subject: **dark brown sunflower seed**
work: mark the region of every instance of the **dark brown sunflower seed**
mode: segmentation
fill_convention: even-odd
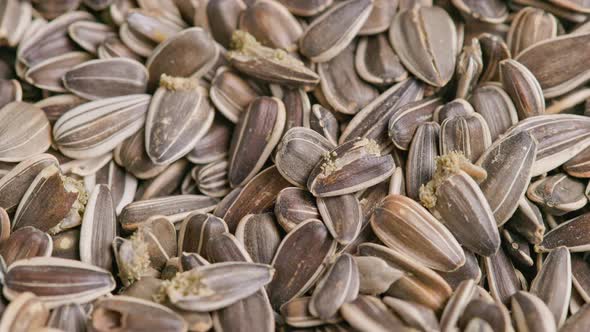
[[[275,85],[270,86],[273,96],[274,96],[282,100],[285,106],[286,112],[286,121],[284,129],[284,134],[290,129],[296,127],[309,127],[311,106],[309,98],[305,90],[301,88],[296,89],[290,88],[285,88]]]
[[[480,78],[480,82],[497,81],[499,76],[498,64],[503,60],[511,57],[510,51],[503,38],[494,34],[485,32],[477,37],[479,41],[482,53],[482,57],[484,68]]]
[[[501,248],[495,254],[484,258],[484,264],[487,276],[487,280],[492,297],[498,302],[507,303],[510,301],[511,296],[518,292],[520,289],[520,284],[514,268],[510,260]]]
[[[476,88],[470,96],[469,101],[477,113],[479,113],[485,120],[489,129],[492,141],[494,141],[501,135],[518,122],[518,118],[515,107],[509,96],[500,86],[493,84],[485,84]]]
[[[137,197],[141,200],[167,196],[174,194],[179,186],[180,186],[187,168],[188,162],[186,159],[179,159],[166,168],[162,173],[155,177],[146,181],[142,182],[137,192]]]
[[[321,197],[317,198],[317,207],[324,223],[336,241],[342,245],[346,245],[352,242],[359,235],[363,221],[362,210],[358,199],[352,194],[332,197]]]
[[[326,100],[335,111],[346,114],[356,114],[365,106],[375,99],[379,93],[375,88],[361,79],[354,68],[355,58],[354,60],[355,44],[352,43],[345,48],[337,55],[329,61],[318,64],[317,70],[321,80],[320,82],[321,90]]]
[[[51,238],[48,234],[30,226],[26,226],[13,232],[9,237],[0,243],[0,254],[8,266],[17,261],[24,259],[35,257],[47,257],[51,256],[53,248],[53,242]]]
[[[573,292],[577,291],[583,300],[590,299],[590,265],[586,257],[582,254],[575,254],[571,254],[572,281],[575,288],[573,289],[572,296],[574,296]]]
[[[557,227],[546,233],[542,241],[538,246],[537,249],[543,252],[548,252],[560,246],[565,246],[572,252],[581,252],[586,251],[590,244],[590,237],[589,239],[586,232],[581,230],[583,230],[590,226],[590,214],[587,213],[562,223]]]
[[[545,113],[545,104],[543,92],[539,83],[533,74],[522,64],[514,60],[508,59],[500,62],[499,66],[500,74],[500,79],[504,88],[515,103],[515,105],[520,120],[530,117]]]
[[[394,19],[389,33],[390,41],[405,67],[418,78],[431,85],[439,87],[445,86],[450,80],[454,73],[457,50],[457,36],[455,24],[449,15],[442,8],[435,6],[431,7],[416,7],[398,13]]]
[[[532,331],[547,332],[556,331],[556,325],[552,313],[544,302],[536,296],[531,293],[520,291],[513,296],[511,301],[512,309],[512,316],[517,329],[524,331]]]
[[[152,162],[145,150],[145,132],[143,128],[134,134],[124,140],[116,147],[113,153],[113,158],[119,165],[123,167],[129,172],[139,179],[149,179],[155,177],[167,169],[167,165],[157,165]]]
[[[236,238],[241,242],[251,258],[255,263],[271,264],[272,260],[281,241],[281,235],[276,223],[275,218],[273,213],[246,215],[240,222],[237,227],[235,233]]]
[[[219,67],[211,84],[210,92],[210,96],[213,103],[224,116],[233,123],[237,123],[241,115],[253,100],[261,94],[254,88],[250,82],[244,79],[232,70],[227,67]]]
[[[299,42],[300,52],[314,62],[326,62],[333,58],[345,49],[366,22],[373,8],[373,1],[369,0],[348,0],[339,3],[333,6],[319,17],[314,20],[306,29]]]
[[[473,299],[467,306],[458,322],[458,326],[466,331],[472,332],[479,331],[489,331],[508,332],[513,330],[512,327],[508,311],[503,304],[480,299]],[[471,330],[469,325],[476,325]],[[475,324],[471,322],[476,321]]]
[[[71,92],[83,98],[90,100],[134,94],[140,94],[146,92],[148,73],[144,66],[140,63],[131,59],[121,58],[114,58],[112,59],[87,61],[69,70],[63,77],[63,83],[65,88]]]
[[[320,215],[316,205],[316,201],[312,194],[307,191],[308,190],[293,187],[289,187],[282,190],[278,193],[274,207],[274,212],[278,222],[285,232],[289,232],[295,228],[299,224],[309,219],[320,219]]]
[[[54,142],[63,154],[72,158],[84,159],[99,156],[114,149],[121,142],[138,131],[144,125],[146,113],[151,96],[141,94],[110,98],[85,103],[67,112],[58,119],[53,128],[53,136]]]
[[[406,162],[405,183],[406,193],[408,197],[415,199],[419,199],[419,190],[422,185],[426,185],[432,178],[435,172],[435,158],[439,156],[439,138],[440,126],[434,122],[430,122],[419,125],[409,148],[408,157]]]
[[[204,13],[205,19],[209,20],[207,23],[212,34],[216,41],[227,48],[230,46],[233,32],[238,28],[240,14],[248,7],[242,0],[221,0],[219,1],[201,1],[201,6],[205,7]]]
[[[263,167],[266,161],[279,140],[284,128],[286,116],[285,108],[283,102],[277,98],[261,97],[254,100],[249,106],[246,112],[242,117],[234,132],[230,149],[228,178],[231,187],[237,187],[245,184],[255,176]]]
[[[233,128],[229,122],[220,117],[215,117],[213,123],[207,132],[196,144],[186,157],[190,162],[198,164],[204,164],[220,160],[226,157],[228,153],[231,140],[232,131]]]
[[[196,181],[200,192],[211,197],[223,197],[231,191],[227,178],[228,168],[228,162],[225,160],[221,160],[206,165],[199,169]]]
[[[315,282],[324,268],[325,260],[335,252],[336,247],[336,243],[330,235],[326,227],[318,219],[312,219],[304,222],[295,227],[283,240],[278,248],[272,264],[276,271],[275,277],[268,287],[269,297],[274,308],[278,308],[283,304],[300,295],[304,294]]]
[[[549,253],[543,262],[543,266],[531,284],[530,292],[538,297],[545,302],[555,318],[555,322],[559,328],[564,323],[567,316],[572,285],[572,277],[570,253],[566,247],[558,247]]]
[[[586,148],[580,152],[575,156],[563,165],[563,170],[572,176],[580,178],[586,178],[590,177],[590,148]]]
[[[358,74],[366,81],[373,84],[382,85],[388,85],[392,83],[401,81],[407,78],[408,73],[401,63],[398,57],[385,34],[380,34],[373,36],[369,36],[361,38],[358,43],[355,55],[355,67]],[[383,1],[379,0],[383,2],[387,2],[386,7],[392,2],[388,0]]]
[[[207,247],[207,243],[217,235],[228,231],[227,226],[223,220],[210,214],[206,214],[197,212],[189,215],[182,222],[178,236],[178,248],[179,252],[196,253],[201,255],[205,255],[205,248]]]
[[[85,303],[111,292],[116,287],[115,282],[110,272],[91,265],[72,260],[57,258],[38,257],[19,261],[11,265],[7,271],[5,276],[3,294],[9,299],[14,299],[23,292],[31,292],[35,294],[50,308],[67,303]]]
[[[420,124],[432,121],[435,110],[442,105],[442,100],[439,98],[428,98],[418,101],[409,103],[403,106],[389,119],[388,128],[388,133],[396,148],[403,150],[407,150],[409,147],[416,130]]]
[[[444,120],[441,125],[440,136],[440,141],[441,155],[445,155],[451,152],[455,151],[463,153],[466,158],[474,163],[491,144],[491,135],[486,122],[482,116],[476,113],[468,115],[451,117]]]
[[[217,204],[217,200],[203,195],[178,195],[174,196],[170,196],[141,201],[136,201],[124,207],[119,217],[119,221],[124,229],[129,230],[134,230],[142,224],[146,222],[151,216],[158,215],[165,216],[175,223],[180,221],[193,212],[200,212],[204,213],[212,211]]]

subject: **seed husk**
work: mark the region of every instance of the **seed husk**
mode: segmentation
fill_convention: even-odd
[[[510,51],[503,38],[494,34],[485,32],[477,37],[479,41],[482,53],[482,57],[484,68],[480,78],[480,82],[498,81],[499,75],[498,66],[501,61],[505,59],[511,58]]]
[[[296,87],[305,86],[314,86],[319,82],[319,78],[316,73],[309,69],[299,60],[280,49],[275,49],[263,46],[251,35],[246,32],[239,30],[233,33],[232,40],[232,50],[226,54],[228,61],[239,71],[266,82]]]
[[[56,158],[49,154],[39,154],[23,161],[15,166],[6,174],[0,179],[0,206],[4,208],[8,214],[12,214],[15,212],[17,207],[23,196],[37,175],[45,168],[51,165],[57,166],[58,162]]]
[[[194,147],[186,156],[189,161],[196,164],[205,164],[224,159],[228,154],[233,128],[230,123],[221,117],[216,116],[211,126],[205,135],[198,141]]]
[[[311,314],[318,317],[323,320],[328,320],[335,315],[344,303],[354,301],[358,295],[359,289],[359,272],[354,259],[348,254],[343,254],[334,261],[323,276],[317,283],[310,300],[309,309]]]
[[[438,320],[433,310],[422,305],[390,297],[384,297],[383,302],[409,326],[422,331],[434,331],[439,330],[439,325]]]
[[[37,229],[31,226],[26,226],[15,231],[6,239],[0,243],[0,254],[4,260],[5,264],[8,266],[19,260],[35,257],[47,257],[51,256],[53,248],[53,242],[51,238],[48,234]]]
[[[96,22],[88,21],[78,21],[68,25],[68,35],[73,40],[83,49],[92,54],[97,54],[98,49],[102,43],[109,38],[114,37],[116,34],[112,27],[108,25]]]
[[[518,122],[518,117],[515,106],[507,93],[500,86],[493,84],[485,84],[476,88],[471,95],[469,100],[475,111],[481,115],[487,123],[492,141],[495,141],[500,135],[504,134],[507,130]]]
[[[3,308],[3,316],[0,322],[0,329],[4,331],[24,332],[34,330],[40,329],[45,326],[49,317],[49,310],[39,298],[30,292],[24,292],[14,298],[9,305]]]
[[[168,165],[157,165],[152,162],[145,150],[145,130],[141,129],[134,134],[124,140],[117,146],[113,152],[113,159],[135,177],[139,179],[148,179],[153,178],[160,174],[166,169]]]
[[[359,293],[369,295],[378,295],[387,291],[392,284],[404,276],[404,272],[389,265],[382,259],[378,257],[368,256],[355,256],[354,259],[357,265],[359,273]]]
[[[327,139],[334,146],[336,146],[339,138],[340,133],[340,129],[336,118],[333,113],[321,105],[317,104],[312,106],[310,114],[310,119],[309,128],[319,133]]]
[[[183,318],[172,310],[162,305],[149,301],[127,296],[113,296],[115,297],[103,298],[94,303],[94,308],[90,316],[88,324],[90,329],[97,330],[109,330],[117,328],[129,331],[141,331],[147,329],[151,329],[173,331],[187,331],[187,324]]]
[[[361,79],[354,67],[355,59],[354,60],[355,44],[351,43],[337,55],[329,61],[318,64],[317,71],[321,80],[320,83],[321,90],[327,102],[335,111],[346,114],[356,114],[365,106],[375,99],[379,94],[375,88]]]
[[[296,127],[309,127],[310,117],[310,111],[311,107],[309,98],[305,90],[301,88],[295,89],[289,88],[285,88],[275,85],[271,85],[270,88],[273,95],[274,96],[282,100],[285,106],[286,112],[286,121],[284,129],[284,134],[290,129]]]
[[[440,137],[440,141],[441,155],[445,155],[454,151],[463,153],[464,156],[472,162],[475,162],[491,144],[491,135],[485,119],[477,113],[473,113],[469,115],[456,116],[445,119],[441,124]]]
[[[519,330],[526,331],[556,331],[556,325],[552,313],[544,302],[536,296],[529,292],[519,291],[513,296],[511,301],[512,305],[512,316],[516,326]]]
[[[2,12],[0,14],[0,25],[2,28],[2,32],[0,35],[0,43],[11,47],[15,47],[19,43],[31,21],[32,8],[30,3],[26,2],[25,3],[18,1],[10,0],[3,4]]]
[[[301,53],[315,62],[327,62],[336,56],[346,48],[363,26],[367,20],[373,8],[373,1],[369,0],[348,0],[339,3],[333,6],[312,22],[305,30],[299,42],[299,48]]]
[[[269,297],[274,309],[278,309],[280,306],[298,296],[304,294],[315,282],[324,268],[325,260],[335,252],[336,248],[336,243],[332,238],[327,229],[318,219],[311,219],[300,224],[291,231],[283,239],[276,252],[272,265],[276,270],[275,277],[269,285],[267,289],[269,293]]]
[[[509,303],[511,296],[518,292],[520,289],[520,283],[512,263],[503,250],[500,248],[495,254],[484,258],[484,264],[487,276],[488,283],[492,297],[497,301],[503,303]]]
[[[544,94],[538,81],[526,66],[515,60],[508,59],[500,62],[499,66],[500,74],[500,79],[505,90],[511,96],[516,108],[520,120],[533,116],[540,115],[545,113],[545,107]]]
[[[408,77],[408,73],[401,63],[398,57],[385,34],[379,34],[374,36],[369,36],[359,39],[355,55],[355,67],[357,72],[362,79],[370,83],[382,86],[401,81]]]
[[[281,241],[281,234],[277,226],[273,212],[272,213],[246,215],[239,223],[236,229],[235,235],[238,241],[243,244],[245,249],[254,262],[265,264],[271,264],[272,260]]]
[[[12,264],[8,269],[5,276],[3,292],[4,296],[9,299],[14,299],[23,292],[31,292],[35,294],[45,303],[49,309],[67,303],[84,303],[95,299],[114,290],[115,282],[110,272],[87,264],[72,260],[57,258],[38,257],[19,261]]]
[[[316,205],[316,201],[311,193],[304,189],[293,187],[289,187],[282,190],[278,193],[274,207],[274,212],[278,222],[285,232],[289,232],[295,228],[299,224],[309,219],[320,219],[320,215]]]
[[[529,7],[525,7],[516,14],[510,27],[506,40],[511,52],[514,57],[518,56],[522,51],[539,42],[557,37],[559,26],[559,22],[554,15],[537,8]]]
[[[380,332],[389,331],[393,329],[397,331],[411,331],[412,329],[408,327],[393,313],[389,310],[382,300],[376,297],[365,295],[361,295],[355,300],[349,303],[343,304],[340,311],[344,319],[354,328],[364,332],[373,331],[378,331]]]
[[[388,128],[388,134],[397,149],[404,150],[404,151],[408,149],[416,130],[420,124],[433,121],[433,115],[436,109],[442,105],[442,99],[433,97],[409,103],[403,106],[389,119]]]
[[[162,287],[170,302],[181,309],[201,312],[217,310],[228,306],[255,293],[262,287],[271,281],[275,270],[268,265],[245,262],[227,262],[225,263],[217,263],[195,268],[189,271],[179,274],[171,280],[164,283]]]
[[[340,144],[357,137],[372,139],[379,145],[382,151],[388,151],[391,147],[391,141],[387,134],[387,126],[390,118],[399,111],[401,106],[418,100],[422,98],[424,89],[423,85],[418,80],[412,79],[408,79],[393,86],[360,110],[349,123],[346,128],[342,133],[339,140]]]
[[[141,201],[134,202],[124,207],[119,217],[119,221],[124,229],[129,230],[134,230],[149,219],[149,217],[156,215],[160,215],[168,217],[174,223],[181,221],[192,212],[208,212],[212,211],[217,203],[217,200],[203,195],[173,195],[164,197]]]
[[[333,4],[333,0],[312,0],[308,1],[292,0],[279,0],[289,11],[295,15],[307,17],[310,16],[314,16],[320,13]]]
[[[244,185],[250,180],[263,168],[264,164],[279,141],[285,125],[286,113],[283,102],[277,98],[261,97],[254,100],[249,106],[246,112],[242,117],[232,136],[232,141],[229,154],[229,166],[228,177],[230,186],[233,188]]]
[[[590,214],[586,213],[574,218],[560,224],[546,233],[541,243],[535,248],[539,251],[544,252],[548,252],[560,246],[565,246],[572,252],[580,252],[587,251],[588,246],[590,243],[590,239],[587,239],[586,232],[580,231],[590,226]]]
[[[584,183],[563,173],[559,173],[536,181],[531,183],[527,191],[527,197],[546,211],[557,216],[580,209],[586,205],[587,201],[586,197],[584,193],[586,187]]]
[[[457,53],[457,34],[455,24],[446,11],[439,7],[418,7],[398,12],[389,31],[390,41],[405,67],[418,78],[431,85],[438,87],[445,86],[450,80],[453,75],[455,66],[455,60]],[[419,43],[414,42],[419,39]]]
[[[47,326],[53,328],[60,329],[64,331],[84,331],[86,328],[86,313],[84,309],[80,304],[74,303],[70,303],[58,307],[52,310],[47,322]]]
[[[245,2],[241,0],[231,0],[209,1],[203,1],[202,7],[206,7],[204,11],[204,16],[208,21],[209,29],[215,40],[226,48],[230,46],[233,32],[238,28],[240,14],[248,7]]]
[[[149,73],[149,85],[150,90],[155,88],[162,74],[164,74],[175,77],[193,77],[197,78],[203,75],[216,63],[219,56],[219,49],[209,34],[200,28],[194,27],[182,31],[158,45],[153,51],[145,63]]]
[[[64,155],[74,158],[84,159],[99,156],[114,149],[120,143],[143,127],[145,120],[145,116],[151,96],[140,94],[103,99],[86,103],[72,109],[59,118],[53,128],[53,141]]]
[[[344,143],[334,149],[325,155],[318,163],[312,171],[307,182],[307,187],[314,196],[319,197],[329,197],[342,195],[359,191],[379,183],[383,181],[393,173],[395,166],[393,159],[391,155],[381,155],[380,149],[374,140],[363,138],[355,138]]]
[[[408,156],[406,163],[405,182],[407,196],[413,199],[419,199],[419,188],[430,181],[435,172],[435,158],[439,156],[439,138],[440,126],[434,122],[430,122],[419,125],[417,129],[409,149]]]
[[[41,109],[31,104],[23,102],[13,102],[6,105],[0,109],[0,127],[2,142],[0,146],[0,161],[11,162],[19,162],[46,151],[51,143],[50,125],[47,118]]]
[[[65,88],[71,92],[85,99],[92,100],[134,94],[140,94],[146,92],[148,73],[144,66],[140,63],[134,60],[123,58],[115,58],[103,60],[93,60],[84,62],[69,70],[63,77],[63,83]]]
[[[189,214],[182,222],[178,237],[178,244],[179,252],[194,253],[204,255],[207,243],[217,235],[228,231],[227,226],[223,220],[210,214],[197,212]]]
[[[317,198],[317,207],[324,223],[336,241],[342,245],[346,245],[352,242],[359,234],[363,221],[362,213],[360,204],[357,198],[351,194],[332,197],[321,197]]]
[[[209,103],[206,90],[202,88],[193,80],[167,76],[163,75],[160,79],[160,86],[153,95],[147,114],[145,126],[145,133],[146,137],[145,146],[148,156],[157,165],[169,164],[181,158],[192,150],[200,138],[204,136],[212,124],[215,112]]]
[[[459,328],[463,328],[467,331],[492,331],[507,332],[512,331],[512,328],[509,314],[507,309],[503,304],[480,299],[473,299],[468,305],[459,321]],[[469,329],[468,325],[476,325],[472,330]],[[475,324],[471,322],[476,321]],[[481,327],[486,326],[485,329]]]
[[[572,285],[572,277],[570,253],[566,247],[561,246],[556,248],[548,254],[544,261],[541,269],[531,284],[530,292],[536,295],[547,304],[547,306],[555,318],[555,322],[559,328],[564,323],[567,316]]]
[[[221,113],[229,120],[233,123],[237,123],[242,115],[246,110],[249,104],[256,98],[260,96],[260,94],[251,83],[243,78],[234,71],[227,67],[223,66],[217,70],[211,83],[211,87],[209,93],[212,102]]]
[[[302,297],[298,297],[282,305],[280,309],[280,314],[284,317],[287,324],[294,327],[306,328],[323,325],[327,323],[332,324],[338,323],[342,321],[342,317],[338,313],[326,320],[323,320],[311,314],[309,310],[309,304],[312,296],[304,296]]]

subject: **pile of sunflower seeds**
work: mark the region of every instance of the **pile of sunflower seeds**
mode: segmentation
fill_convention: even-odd
[[[0,0],[0,332],[73,331],[265,331],[582,332],[590,331],[590,94],[590,1],[579,0]]]

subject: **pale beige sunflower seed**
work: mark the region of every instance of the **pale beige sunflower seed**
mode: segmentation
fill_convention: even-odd
[[[281,234],[278,227],[273,213],[265,213],[263,214],[253,214],[245,216],[239,223],[236,229],[235,235],[238,241],[243,244],[244,248],[255,263],[271,264],[273,258],[281,241]]]
[[[0,34],[0,43],[10,47],[14,47],[18,45],[32,19],[32,7],[30,3],[13,0],[9,0],[4,3],[0,12],[0,26],[2,30]]]
[[[371,219],[372,229],[382,242],[394,250],[406,255],[430,268],[443,271],[452,271],[465,264],[465,257],[459,245],[449,230],[437,220],[425,209],[416,202],[404,196],[398,195],[390,195],[385,198],[375,210]]]
[[[316,205],[316,201],[312,194],[306,190],[300,188],[290,187],[282,190],[278,193],[274,207],[274,212],[278,222],[285,232],[289,232],[295,228],[299,224],[309,219],[320,219],[320,215]]]
[[[409,147],[416,130],[420,124],[433,121],[433,116],[436,109],[443,104],[440,98],[433,97],[409,103],[403,106],[389,119],[388,128],[388,134],[397,149],[407,150]]]
[[[60,329],[66,331],[80,331],[85,330],[86,324],[87,314],[84,309],[80,304],[76,303],[68,303],[60,306],[52,310],[47,322],[47,326],[53,328]]]
[[[90,100],[121,96],[132,94],[140,94],[146,92],[148,73],[144,66],[140,63],[134,60],[123,58],[114,58],[112,59],[87,61],[69,70],[63,77],[63,83],[65,88],[71,92],[83,98]]]
[[[572,277],[570,253],[566,247],[560,246],[549,253],[543,262],[543,266],[531,284],[530,292],[543,300],[551,312],[558,327],[562,326],[567,316],[572,285]]]
[[[115,207],[110,189],[107,185],[102,184],[95,187],[91,193],[85,208],[80,235],[80,257],[82,262],[94,265],[107,270],[112,270],[114,261],[111,249],[111,245],[117,234],[117,224]]]
[[[5,209],[0,207],[0,241],[4,241],[4,240],[8,239],[11,234],[11,224],[10,217]]]
[[[552,314],[548,307],[541,299],[531,293],[520,291],[513,296],[511,301],[512,309],[512,317],[518,330],[525,331],[553,332],[556,331],[556,324]]]
[[[0,137],[2,141],[0,145],[0,161],[13,162],[19,162],[30,158],[47,150],[51,143],[50,124],[44,112],[38,107],[28,103],[22,102],[13,102],[8,104],[0,109]]]
[[[348,0],[339,3],[333,6],[312,22],[305,30],[299,42],[299,48],[301,53],[315,62],[325,62],[330,60],[336,56],[346,48],[363,26],[367,20],[373,8],[373,0]]]
[[[192,150],[200,138],[204,136],[212,124],[214,116],[214,111],[207,98],[207,91],[201,87],[193,80],[163,75],[160,79],[160,86],[153,95],[147,114],[145,125],[145,133],[146,137],[145,148],[150,159],[157,165],[169,164],[181,158]]]
[[[383,302],[403,321],[409,326],[422,331],[435,331],[439,330],[439,325],[438,320],[433,310],[422,305],[390,297],[384,297]]]
[[[97,54],[99,46],[109,38],[113,37],[117,34],[114,29],[108,25],[96,22],[88,21],[78,21],[73,23],[68,26],[68,35],[73,40],[81,47],[88,52],[92,54]]]
[[[359,273],[359,293],[369,295],[378,295],[387,291],[392,284],[404,276],[404,272],[389,265],[382,259],[378,257],[366,256],[355,256],[354,259],[358,267]]]
[[[332,255],[336,249],[336,243],[332,238],[327,229],[318,219],[311,219],[300,224],[291,231],[283,240],[279,246],[273,260],[272,265],[276,270],[274,278],[267,288],[271,303],[276,310],[281,307],[280,306],[296,297],[305,293],[315,282],[323,270],[326,259]]]
[[[304,296],[295,298],[281,306],[280,313],[284,318],[285,322],[289,325],[294,327],[305,328],[319,326],[327,323],[334,324],[341,322],[342,318],[338,313],[326,320],[323,320],[311,314],[309,310],[309,304],[312,296]]]
[[[96,157],[112,150],[124,140],[138,131],[145,124],[145,115],[152,96],[141,94],[103,99],[86,103],[72,109],[59,118],[53,128],[53,136],[54,142],[63,154],[70,157],[82,159]]]
[[[3,293],[6,298],[13,300],[20,294],[26,292],[35,293],[50,309],[66,303],[86,303],[113,291],[116,285],[112,275],[107,271],[78,261],[58,258],[38,257],[16,262],[9,267],[5,275]]]
[[[4,331],[24,332],[34,330],[39,330],[45,326],[49,317],[49,310],[39,297],[30,292],[24,292],[21,294],[14,297],[10,304],[3,308],[3,316],[0,322],[0,329]]]
[[[26,226],[15,231],[6,239],[0,243],[0,253],[6,265],[9,266],[14,262],[24,259],[35,257],[47,257],[51,256],[53,248],[53,242],[51,237],[46,233],[31,226]]]
[[[202,255],[205,255],[205,250],[208,242],[212,240],[215,236],[228,231],[227,226],[223,220],[210,214],[196,212],[189,215],[182,221],[178,237],[178,244],[179,252],[194,253]]]
[[[389,31],[390,41],[405,67],[418,78],[431,85],[439,87],[445,86],[450,80],[454,73],[457,50],[457,34],[455,24],[446,11],[439,7],[415,7],[399,12],[396,16]]]

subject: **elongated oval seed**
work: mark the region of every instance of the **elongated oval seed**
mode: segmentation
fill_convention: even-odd
[[[501,248],[495,253],[496,254],[484,258],[484,264],[486,271],[488,283],[492,297],[496,300],[503,303],[508,303],[512,295],[513,295],[520,290],[520,283],[518,279],[514,268],[510,260]]]
[[[521,132],[502,138],[492,145],[480,158],[477,164],[487,171],[487,178],[479,184],[491,208],[498,226],[503,225],[514,213],[518,206],[518,202],[523,197],[531,177],[531,171],[536,155],[537,143],[529,133],[525,132]]]
[[[338,55],[353,39],[357,33],[362,27],[369,16],[373,7],[373,0],[346,0],[332,7],[309,25],[303,34],[299,42],[300,52],[314,62],[326,62]]]
[[[82,222],[80,237],[80,258],[82,262],[94,265],[107,270],[112,270],[113,266],[113,258],[111,246],[113,241],[117,234],[116,211],[111,192],[107,185],[102,184],[95,187],[90,196],[86,205]]]
[[[452,271],[465,264],[465,257],[459,245],[451,233],[425,209],[416,202],[404,196],[398,195],[388,195],[375,210],[371,218],[371,226],[376,235],[389,247],[408,256],[433,269],[444,271]]]
[[[64,87],[71,92],[83,98],[91,100],[134,94],[140,94],[146,92],[148,73],[145,67],[140,63],[134,60],[123,58],[116,58],[112,59],[87,61],[71,69],[64,75],[63,80]]]
[[[160,78],[160,86],[153,95],[147,114],[145,129],[146,140],[145,145],[146,151],[151,160],[157,165],[169,164],[181,158],[191,151],[201,137],[205,135],[213,122],[214,112],[207,98],[207,91],[197,85],[196,81],[170,77],[165,75]]]
[[[343,245],[346,245],[354,241],[360,232],[363,221],[362,213],[360,204],[357,198],[353,194],[342,195],[342,196],[318,198],[317,203],[318,210],[324,223],[336,241]]]
[[[251,103],[246,112],[242,117],[233,134],[229,157],[229,170],[228,175],[230,186],[235,187],[243,185],[253,178],[262,168],[279,140],[284,128],[286,116],[285,108],[283,102],[277,98],[261,97],[256,99]]]
[[[383,332],[393,330],[403,332],[410,332],[412,329],[408,327],[392,312],[388,308],[381,299],[373,296],[361,295],[355,300],[349,303],[342,304],[341,313],[343,317],[353,328],[363,331],[372,331]]]
[[[51,143],[51,138],[49,121],[43,111],[38,107],[28,103],[22,102],[13,102],[6,105],[0,109],[0,161],[13,162],[19,162],[44,152],[48,149]]]
[[[7,307],[3,308],[3,316],[0,322],[0,328],[2,331],[23,332],[41,329],[46,325],[49,315],[49,310],[43,302],[31,292],[24,292],[13,299]]]
[[[491,135],[486,122],[481,115],[474,113],[467,115],[450,117],[444,120],[441,125],[440,138],[440,152],[442,156],[454,151],[463,153],[464,156],[472,162],[475,162],[491,144]]]
[[[500,62],[500,79],[504,88],[512,98],[515,104],[518,115],[521,120],[529,117],[545,113],[545,102],[543,92],[539,83],[532,73],[522,64],[514,60],[507,59]]]
[[[408,156],[406,163],[405,178],[406,192],[407,196],[415,200],[419,198],[419,191],[421,186],[426,184],[431,180],[436,168],[435,159],[439,154],[439,150],[438,146],[440,127],[436,122],[429,122],[424,124],[419,125],[417,129],[409,149]]]
[[[401,63],[398,57],[385,34],[380,34],[373,36],[369,36],[359,39],[355,56],[355,67],[357,72],[365,81],[379,85],[388,85],[394,82],[402,81],[408,77],[408,73]],[[392,4],[392,1],[386,0],[384,1]]]
[[[510,26],[506,40],[511,52],[514,57],[518,56],[522,51],[535,44],[544,40],[555,38],[558,34],[559,22],[552,14],[537,8],[531,7],[525,7],[516,14]]]
[[[114,290],[116,284],[110,272],[91,265],[68,259],[40,257],[14,262],[6,272],[3,291],[4,296],[12,300],[21,293],[29,291],[37,295],[50,308],[71,302],[78,303],[85,303],[93,300]]]
[[[197,212],[189,214],[182,222],[178,236],[178,247],[179,252],[194,253],[204,255],[207,243],[217,235],[221,234],[228,231],[227,226],[223,220],[210,214]]]
[[[503,134],[512,126],[518,122],[518,116],[513,103],[509,96],[500,86],[493,84],[486,84],[476,87],[468,100],[476,112],[482,115],[488,126],[493,143],[499,136]]]
[[[48,321],[46,326],[59,329],[66,331],[77,331],[84,330],[86,326],[87,315],[84,309],[80,304],[74,303],[70,303],[58,307],[52,310]]]
[[[300,188],[290,187],[282,190],[278,193],[274,207],[274,212],[278,222],[285,232],[289,232],[299,224],[309,219],[320,219],[320,215],[316,205],[316,201],[312,194],[306,190]]]
[[[512,316],[516,326],[519,330],[526,331],[551,332],[556,331],[556,324],[553,315],[545,303],[539,298],[531,293],[520,291],[513,296],[511,301],[512,309]]]
[[[23,259],[35,257],[47,257],[51,256],[53,248],[53,243],[52,239],[48,234],[37,229],[31,226],[26,226],[15,231],[6,239],[0,242],[0,253],[6,265],[9,266],[14,262]]]
[[[562,223],[545,234],[541,243],[538,245],[537,249],[543,252],[548,252],[560,246],[565,246],[572,252],[580,252],[587,251],[590,246],[590,239],[587,232],[585,230],[590,227],[590,214],[587,213]]]
[[[107,39],[116,35],[115,31],[108,25],[96,22],[87,21],[78,21],[73,23],[68,26],[68,35],[73,40],[81,47],[89,53],[96,54],[100,45]]]
[[[475,0],[452,0],[452,4],[464,14],[481,21],[494,24],[501,23],[508,18],[508,9],[505,3],[500,0],[493,0],[482,2]]]
[[[281,235],[276,224],[275,218],[273,213],[264,213],[266,214],[248,215],[241,220],[236,229],[235,236],[242,244],[254,262],[266,264],[270,264],[281,241]]]
[[[390,118],[388,126],[388,133],[396,148],[403,150],[407,150],[409,147],[416,130],[419,125],[433,120],[433,116],[436,109],[443,104],[441,98],[428,98],[418,101],[409,103],[403,106]]]
[[[53,128],[53,137],[55,143],[62,153],[69,157],[82,159],[96,157],[112,150],[121,142],[138,131],[144,125],[146,113],[151,96],[140,94],[109,98],[86,103],[79,106],[67,112],[58,119]]]
[[[278,248],[272,264],[276,271],[275,277],[268,287],[269,297],[274,308],[278,308],[283,304],[296,297],[304,293],[313,285],[323,269],[323,265],[326,258],[333,254],[336,248],[336,243],[331,237],[328,231],[321,221],[312,219],[304,222],[300,224],[285,237]]]
[[[390,29],[390,41],[405,67],[417,77],[429,84],[439,87],[445,86],[453,75],[455,67],[455,60],[457,53],[457,38],[456,27],[449,15],[442,8],[435,6],[431,7],[415,7],[397,14]]]

